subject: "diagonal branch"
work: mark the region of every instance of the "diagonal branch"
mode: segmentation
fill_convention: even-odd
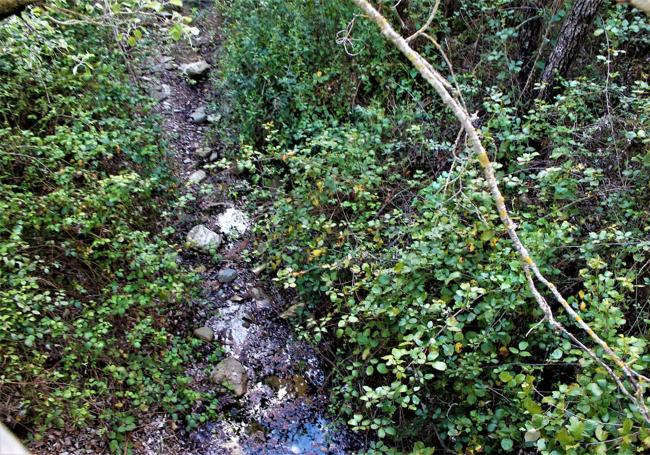
[[[505,204],[505,199],[500,190],[493,165],[482,143],[478,132],[472,123],[472,119],[468,112],[450,93],[445,79],[417,52],[410,47],[406,39],[399,35],[382,15],[367,0],[352,0],[380,29],[382,34],[403,53],[426,80],[436,91],[446,106],[450,108],[466,133],[469,143],[483,170],[484,176],[489,185],[500,218],[523,263],[523,267],[531,292],[552,328],[567,336],[607,371],[623,394],[629,398],[639,411],[646,423],[650,424],[650,412],[645,403],[644,392],[647,379],[629,367],[607,343],[591,329],[573,309],[557,289],[541,272],[537,264],[531,257],[527,249],[520,239]],[[591,349],[578,340],[574,335],[555,319],[551,308],[536,286],[533,276],[549,290],[555,299],[564,309],[578,326],[598,345],[625,376],[630,385],[631,391],[608,364]]]

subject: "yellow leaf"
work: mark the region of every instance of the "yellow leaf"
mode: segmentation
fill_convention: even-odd
[[[324,254],[325,250],[324,248],[318,248],[311,251],[310,255],[312,258],[316,258]]]
[[[581,289],[578,293],[579,297],[581,300],[584,299],[585,295],[584,291],[582,290]]]
[[[456,344],[455,342],[454,348],[456,353],[460,353],[462,351],[463,345],[462,343],[458,342]]]

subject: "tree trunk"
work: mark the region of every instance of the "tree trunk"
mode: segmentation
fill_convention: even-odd
[[[522,24],[518,36],[518,46],[516,57],[517,60],[522,62],[522,66],[518,77],[520,84],[523,88],[534,70],[534,66],[541,43],[542,33],[544,22],[542,11],[547,6],[548,0],[536,1],[530,1],[525,4],[526,9],[524,14]]]
[[[540,80],[542,87],[539,92],[537,97],[540,99],[548,99],[552,94],[552,87],[556,76],[566,76],[576,52],[583,41],[586,37],[596,14],[604,2],[603,0],[576,0],[571,10],[567,16],[562,26],[556,45],[549,58]]]
[[[26,6],[30,4],[35,3],[36,0],[0,0],[0,21],[6,18],[21,12]]]

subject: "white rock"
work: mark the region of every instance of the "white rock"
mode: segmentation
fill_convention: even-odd
[[[236,237],[237,236],[242,235],[246,232],[250,225],[250,221],[247,215],[241,211],[233,208],[228,208],[225,212],[219,215],[217,219],[217,224],[223,234]]]
[[[206,111],[206,106],[202,106],[193,111],[193,112],[190,117],[192,121],[193,122],[199,124],[205,123],[206,122],[208,117]]]
[[[210,148],[208,147],[198,147],[195,152],[198,157],[201,158],[206,158],[211,155],[212,152]]]
[[[198,60],[200,61],[192,62],[187,64],[181,65],[181,71],[185,74],[190,77],[197,78],[202,76],[210,69],[210,65],[204,60]]]
[[[220,235],[214,232],[203,225],[197,225],[188,232],[187,237],[187,242],[191,244],[195,248],[202,251],[208,251],[213,248],[215,249],[219,247],[222,240]]]
[[[154,87],[150,89],[150,96],[159,102],[164,100],[168,98],[171,94],[171,87],[167,84],[161,84],[160,86]]]
[[[207,176],[206,172],[202,170],[197,170],[188,177],[188,182],[187,180],[188,185],[190,185],[197,184],[204,180]]]

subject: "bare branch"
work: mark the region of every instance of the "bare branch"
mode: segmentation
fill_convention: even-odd
[[[436,0],[434,5],[427,20],[423,26],[417,31],[412,35],[405,40],[409,43],[420,35],[425,33],[430,26],[437,12],[441,0]]]

